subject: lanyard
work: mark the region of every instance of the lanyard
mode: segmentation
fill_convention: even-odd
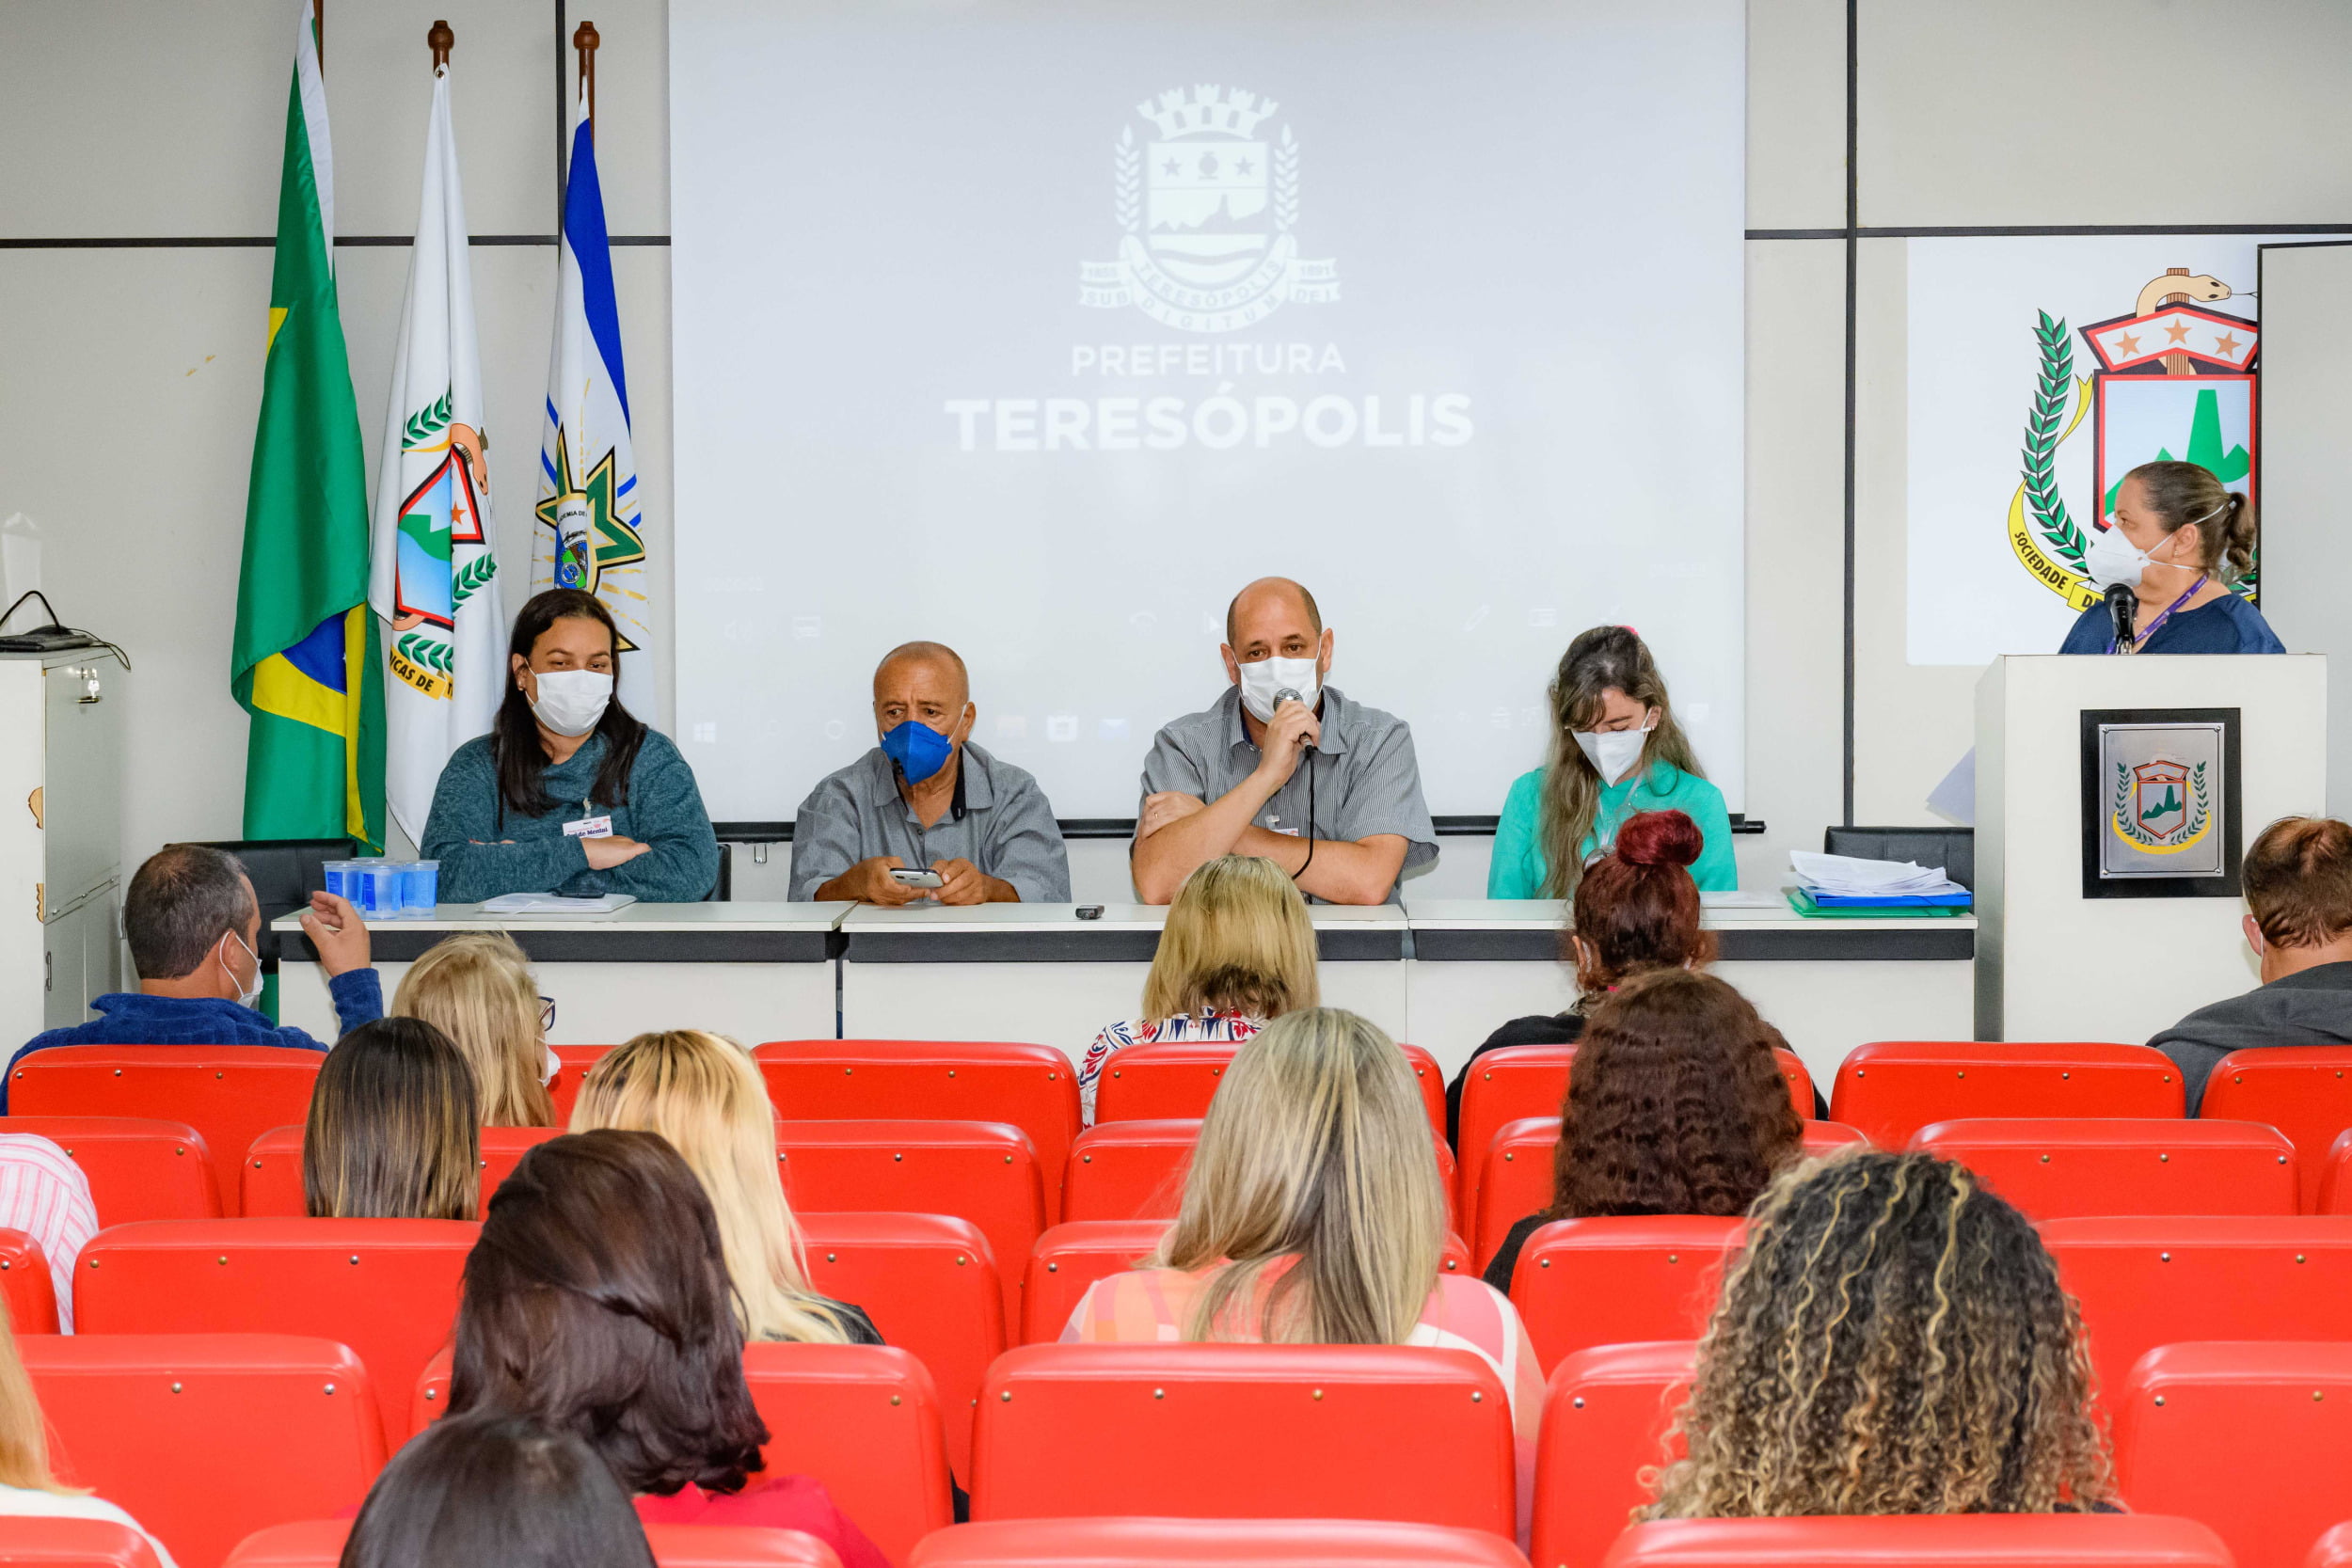
[[[2201,577],[2143,629],[2137,633],[2130,649],[2122,649],[2116,640],[2111,637],[2108,650],[2110,654],[2122,652],[2137,653],[2171,617],[2178,610],[2203,587],[2206,579]]]

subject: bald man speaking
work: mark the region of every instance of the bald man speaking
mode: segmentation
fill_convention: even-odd
[[[874,675],[873,706],[880,745],[819,783],[799,808],[794,830],[789,895],[796,901],[846,899],[894,907],[930,898],[953,905],[1018,901],[1062,903],[1072,896],[1065,849],[1052,808],[1029,772],[994,758],[968,739],[977,717],[962,659],[944,644],[916,641],[888,653]]]
[[[1395,716],[1353,702],[1322,682],[1331,667],[1335,639],[1307,589],[1288,578],[1267,578],[1248,584],[1229,606],[1222,657],[1230,687],[1212,708],[1175,720],[1158,732],[1142,776],[1143,798],[1132,856],[1134,882],[1146,903],[1168,904],[1196,866],[1228,853],[1271,858],[1313,899],[1341,904],[1377,904],[1389,900],[1403,871],[1437,858],[1434,827],[1424,802],[1409,727]]]

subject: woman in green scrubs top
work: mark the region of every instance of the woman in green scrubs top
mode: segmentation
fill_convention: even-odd
[[[1554,731],[1550,763],[1514,781],[1501,814],[1488,875],[1487,896],[1493,899],[1570,898],[1586,861],[1611,848],[1619,824],[1637,812],[1677,809],[1698,825],[1706,843],[1690,873],[1701,891],[1734,891],[1738,881],[1727,812],[1720,790],[1706,779],[1672,715],[1666,688],[1646,645],[1627,626],[1600,626],[1579,635],[1564,655],[1550,689]]]

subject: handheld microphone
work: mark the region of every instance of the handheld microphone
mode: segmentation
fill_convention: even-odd
[[[2133,645],[2137,596],[2132,585],[2118,582],[2107,589],[2104,596],[2110,617],[2116,653],[2122,653]]]
[[[1286,701],[1304,704],[1305,700],[1301,692],[1292,688],[1284,687],[1277,689],[1274,695],[1274,703],[1278,711],[1280,705]],[[1303,735],[1298,737],[1298,743],[1303,749],[1308,743],[1307,737]]]

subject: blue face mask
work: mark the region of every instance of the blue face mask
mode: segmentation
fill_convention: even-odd
[[[954,751],[949,737],[916,721],[907,719],[881,737],[881,749],[893,760],[909,784],[920,784],[937,773],[946,765]]]

